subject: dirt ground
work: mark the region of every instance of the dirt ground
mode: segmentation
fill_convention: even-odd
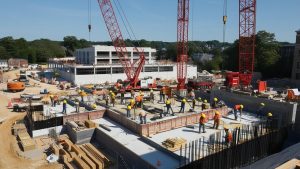
[[[11,134],[11,127],[13,123],[17,120],[22,119],[25,115],[25,113],[19,113],[11,112],[7,107],[9,99],[15,97],[19,97],[23,93],[39,93],[41,89],[47,88],[49,92],[50,91],[57,91],[56,86],[44,84],[41,84],[41,87],[31,87],[22,92],[18,93],[7,93],[2,90],[6,90],[6,83],[2,83],[0,86],[1,91],[0,92],[0,119],[6,119],[0,126],[0,169],[21,169],[25,168],[32,169],[37,169],[41,168],[48,169],[59,169],[63,167],[57,163],[52,165],[47,164],[46,160],[42,160],[36,161],[22,158],[18,156],[16,152],[17,148],[17,144],[16,137]],[[10,79],[15,78],[18,71],[13,71],[4,73],[4,79]],[[35,82],[30,82],[33,83]]]

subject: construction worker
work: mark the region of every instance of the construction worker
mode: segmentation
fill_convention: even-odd
[[[131,99],[130,102],[131,107],[133,108],[135,106],[135,102],[134,99]]]
[[[264,109],[265,108],[265,104],[264,103],[260,103],[259,109],[257,111],[257,117],[262,118]]]
[[[163,89],[161,89],[160,92],[160,102],[163,102],[163,98],[164,92],[163,94]]]
[[[241,118],[242,113],[243,105],[239,104],[237,105],[235,105],[233,110],[235,118],[236,121],[238,117],[237,114],[239,110],[240,113],[240,120]]]
[[[58,96],[56,95],[55,94],[53,98],[54,102],[53,100],[54,106],[55,107],[57,105],[58,101]]]
[[[220,123],[220,119],[221,117],[219,112],[217,111],[216,111],[213,120],[214,118],[214,121],[213,128],[218,129]]]
[[[197,100],[200,107],[200,102],[202,102],[202,101],[201,97],[198,97]]]
[[[66,112],[67,110],[66,111],[67,107],[67,102],[65,98],[63,101],[63,109],[62,113],[64,114],[68,113]]]
[[[142,103],[142,99],[141,95],[137,95],[139,96],[136,96],[135,100],[136,104],[137,107],[141,108],[141,103],[142,105],[141,101]]]
[[[201,128],[203,128],[202,131],[203,133],[207,132],[205,130],[206,116],[204,113],[201,113],[200,119],[199,122],[199,133],[201,133]]]
[[[140,120],[140,124],[146,124],[146,116],[147,116],[146,112],[141,109],[139,114]]]
[[[75,103],[76,108],[76,112],[79,113],[79,101],[77,99]]]
[[[106,97],[105,95],[105,100],[106,106],[108,106],[109,100],[109,95],[107,95]]]
[[[170,109],[172,111],[172,115],[174,115],[174,114],[173,110],[171,106],[171,101],[168,97],[166,101],[167,114],[169,114]]]
[[[114,92],[112,92],[111,95],[111,103],[113,106],[114,108],[115,102],[115,97],[116,97]]]
[[[121,94],[120,101],[121,99],[120,104],[124,104],[125,92],[124,90],[121,90],[121,93],[120,96]]]
[[[54,97],[51,93],[50,98],[51,102],[51,106],[54,107]]]
[[[225,133],[225,142],[227,146],[230,146],[232,142],[233,138],[232,134],[227,127],[224,127]]]
[[[179,113],[182,113],[180,112],[184,113],[185,105],[186,103],[186,99],[184,97],[181,101],[181,107]]]
[[[194,98],[192,101],[192,107],[194,111],[195,109],[196,103],[196,99]]]
[[[218,99],[219,98],[214,98],[213,101],[212,106],[213,108],[217,108],[218,106],[217,107],[218,103],[217,105]]]
[[[132,110],[131,104],[128,104],[127,107],[127,118],[130,118],[131,116],[131,108]]]
[[[150,102],[151,100],[153,104],[154,102],[154,93],[152,88],[150,91]]]
[[[85,92],[83,91],[80,92],[81,100],[83,102],[84,102],[84,98]]]
[[[92,107],[94,110],[97,109],[97,105],[95,104],[96,103],[92,104]]]
[[[201,106],[202,110],[206,110],[207,108],[207,100],[204,100]]]
[[[272,128],[272,122],[273,116],[271,112],[270,111],[267,115],[267,119],[266,124],[267,129],[271,130]]]

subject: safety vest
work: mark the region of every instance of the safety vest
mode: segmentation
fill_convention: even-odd
[[[215,122],[216,121],[220,120],[220,115],[217,115],[217,113],[214,117]]]
[[[201,116],[200,119],[200,124],[204,124],[206,122],[206,118]]]
[[[227,142],[232,142],[233,138],[232,133],[228,131],[227,138],[226,136],[227,141],[226,139]]]
[[[182,102],[183,103],[185,104],[186,103],[186,99],[183,99]]]
[[[129,104],[127,107],[128,110],[131,110],[132,108]]]
[[[166,102],[166,105],[170,105],[171,103],[170,99],[169,101],[168,99]]]
[[[240,110],[241,108],[241,106],[239,105],[235,105],[234,109],[236,110]]]

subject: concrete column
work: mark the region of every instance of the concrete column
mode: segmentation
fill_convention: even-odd
[[[112,64],[112,51],[109,51],[109,64]]]

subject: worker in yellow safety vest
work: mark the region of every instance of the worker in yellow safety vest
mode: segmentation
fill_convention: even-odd
[[[128,104],[127,107],[127,117],[130,118],[131,116],[131,108],[132,110],[131,104]]]
[[[218,99],[219,98],[214,98],[213,101],[212,106],[213,108],[217,108],[218,106],[217,107],[218,103],[217,105]]]
[[[174,114],[173,110],[171,106],[171,101],[168,97],[166,101],[167,114],[169,114],[170,109],[172,112],[173,117],[174,115]]]
[[[207,104],[207,100],[204,100],[201,106],[202,108],[202,110],[204,110],[208,109]]]
[[[115,93],[112,92],[111,95],[111,103],[113,106],[114,108],[115,102]]]
[[[185,108],[186,100],[184,97],[181,101],[181,107],[179,113],[182,113],[180,112],[184,113]]]

